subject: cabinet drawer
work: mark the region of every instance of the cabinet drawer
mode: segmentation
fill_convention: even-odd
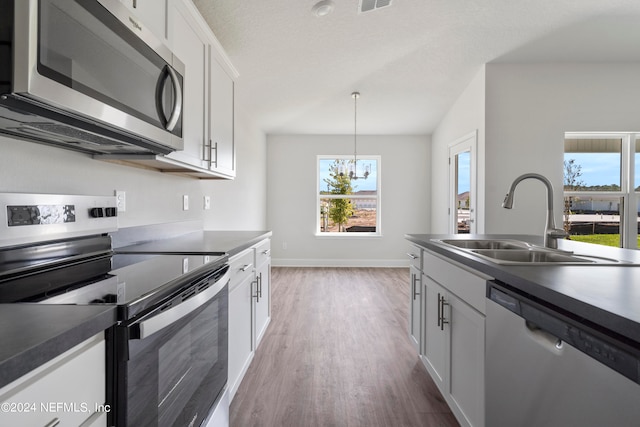
[[[413,266],[422,272],[423,267],[422,264],[422,254],[423,250],[415,245],[409,245],[407,253],[411,266]]]
[[[101,416],[95,413],[102,407],[104,411],[105,397],[105,361],[106,353],[103,335],[101,332],[6,386],[0,390],[0,401],[14,411],[0,411],[0,426],[41,426],[50,425],[77,426]]]
[[[270,256],[270,239],[267,239],[254,246],[255,250],[255,263],[257,268],[269,260]]]
[[[229,289],[230,291],[240,284],[248,277],[254,275],[255,266],[253,249],[250,248],[230,258],[230,275],[231,273],[230,281],[231,281]]]
[[[423,258],[424,262],[423,267],[424,274],[428,276],[477,310],[484,314],[486,305],[486,281],[493,279],[481,273],[468,271],[467,268],[460,264],[445,260],[427,251],[423,251]]]

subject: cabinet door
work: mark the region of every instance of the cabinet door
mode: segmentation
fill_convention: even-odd
[[[270,305],[271,301],[270,290],[270,260],[267,262],[262,264],[256,271],[256,279],[254,289],[255,315],[255,348],[257,348],[265,332],[270,320]]]
[[[422,298],[421,277],[421,273],[414,265],[410,265],[409,291],[410,309],[409,330],[409,334],[411,342],[419,353],[422,353],[421,343],[422,329]]]
[[[76,426],[87,422],[106,420],[99,412],[104,412],[106,379],[105,362],[106,349],[102,332],[70,349],[31,372],[0,389],[0,400],[7,409],[0,412],[0,426]]]
[[[422,278],[423,291],[424,325],[425,326],[423,347],[424,349],[424,361],[427,369],[443,394],[446,393],[445,383],[446,381],[448,368],[447,363],[449,347],[448,338],[444,327],[441,322],[442,314],[442,308],[440,304],[440,300],[446,293],[443,287],[424,274],[423,273]]]
[[[449,331],[450,364],[448,382],[448,393],[451,397],[452,409],[459,420],[464,418],[470,426],[484,426],[484,372],[485,350],[485,317],[465,303],[451,294],[445,295],[446,309],[445,316],[449,322],[444,329]]]
[[[167,40],[167,0],[120,0],[134,15],[137,18],[159,39],[165,43]]]
[[[174,52],[185,65],[184,87],[183,98],[184,111],[183,116],[183,130],[184,150],[169,153],[167,157],[193,165],[201,168],[206,166],[203,157],[205,146],[206,124],[205,117],[208,100],[207,92],[208,88],[207,70],[208,66],[207,62],[208,40],[207,35],[201,28],[184,2],[188,0],[171,1],[169,29],[170,43]]]
[[[231,177],[235,177],[235,157],[234,134],[234,82],[219,63],[212,52],[210,56],[210,110],[209,115],[210,119],[209,130],[210,128],[211,160],[211,169]]]
[[[253,356],[252,315],[252,291],[255,276],[251,275],[243,279],[242,283],[231,290],[229,294],[229,359],[228,374],[229,394],[230,400],[234,396],[251,361]]]

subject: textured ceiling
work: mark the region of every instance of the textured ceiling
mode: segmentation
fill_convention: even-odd
[[[240,74],[236,84],[236,103],[265,133],[348,134],[353,132],[353,100],[350,95],[355,89],[362,94],[358,102],[358,134],[430,134],[482,64],[490,62],[629,61],[640,62],[640,0],[394,0],[390,7],[362,14],[358,14],[358,0],[335,0],[335,10],[329,16],[317,17],[310,11],[317,0],[194,0]]]

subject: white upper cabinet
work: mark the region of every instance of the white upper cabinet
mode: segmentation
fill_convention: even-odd
[[[172,51],[185,66],[183,97],[183,120],[182,125],[184,148],[166,155],[137,156],[128,155],[110,156],[111,160],[158,170],[162,172],[181,174],[203,179],[233,179],[236,174],[234,131],[234,80],[238,75],[212,31],[191,0],[119,0],[131,10],[136,17],[170,47]]]
[[[210,58],[210,112],[209,134],[212,151],[211,169],[223,175],[235,178],[235,156],[234,133],[234,82],[219,62],[216,53],[212,47]]]
[[[234,79],[238,74],[228,60],[219,43],[203,18],[190,0],[170,0],[168,37],[173,51],[186,66],[184,98],[183,132],[184,150],[166,155],[170,159],[193,166],[201,178],[212,177],[231,179],[235,177],[234,114]]]
[[[183,116],[183,132],[184,150],[170,153],[167,157],[200,168],[206,168],[205,156],[206,110],[208,99],[207,93],[208,87],[208,79],[206,73],[208,66],[207,62],[209,45],[207,36],[196,20],[186,1],[173,1],[170,6],[169,35],[171,46],[173,51],[185,65],[183,100],[184,109]]]

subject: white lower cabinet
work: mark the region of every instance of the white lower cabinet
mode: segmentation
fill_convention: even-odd
[[[100,333],[74,347],[20,378],[0,389],[0,401],[4,405],[0,414],[0,426],[77,426],[106,427],[106,414],[108,409],[105,405],[106,390],[105,355],[104,333]]]
[[[441,298],[446,292],[442,287],[427,276],[423,274],[422,279],[425,312],[423,360],[427,369],[443,394],[446,389],[447,372],[449,369],[447,361],[449,350],[449,328],[445,330],[442,322],[441,309]]]
[[[271,265],[270,250],[270,238],[255,246],[256,277],[255,298],[255,346],[257,347],[262,339],[270,322],[271,316],[271,303],[270,270]]]
[[[409,337],[411,342],[418,353],[422,355],[424,342],[423,319],[424,314],[421,279],[422,271],[422,249],[414,245],[409,245],[407,255],[410,261],[409,290]]]
[[[229,291],[229,360],[228,387],[229,399],[232,400],[251,362],[270,321],[271,310],[270,271],[271,260],[270,255],[270,239],[267,239],[234,256],[229,260],[231,276]]]
[[[234,396],[253,358],[254,350],[253,342],[252,323],[253,318],[252,311],[253,306],[252,301],[254,278],[253,274],[244,279],[241,283],[230,289],[229,296],[229,350],[228,373],[228,392],[231,400]]]
[[[422,353],[423,343],[423,329],[422,325],[423,323],[422,292],[421,271],[411,264],[410,269],[410,283],[409,281],[410,291],[409,301],[410,305],[409,334],[411,342],[419,353]]]
[[[424,364],[461,425],[480,427],[485,425],[484,379],[485,335],[484,295],[487,277],[469,271],[425,251],[422,280],[422,290],[424,314],[424,340],[422,358]]]

